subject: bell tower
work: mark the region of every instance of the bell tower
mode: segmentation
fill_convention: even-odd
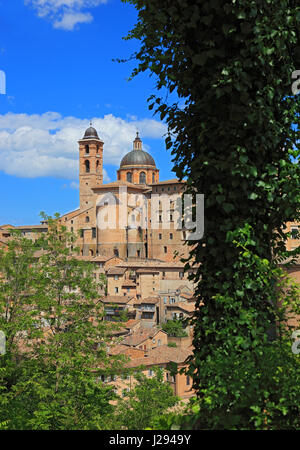
[[[99,138],[96,129],[93,127],[91,122],[90,127],[86,130],[83,138],[78,141],[79,145],[79,162],[80,206],[81,209],[85,209],[93,205],[93,192],[90,188],[103,184],[103,142]]]

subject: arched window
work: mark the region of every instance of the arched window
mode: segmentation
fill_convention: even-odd
[[[86,216],[85,221],[87,223],[90,221],[89,216]]]
[[[145,172],[141,172],[139,176],[139,184],[146,184],[146,174]]]
[[[97,159],[96,166],[96,172],[99,172],[99,169],[100,163]]]
[[[86,173],[89,173],[90,171],[90,163],[87,159],[84,163],[85,165],[85,169]]]
[[[85,153],[88,154],[89,154],[89,145],[85,145]]]
[[[94,256],[94,253],[92,249],[90,249],[89,252],[90,252],[90,256]]]
[[[131,172],[127,172],[127,180],[128,182],[132,182],[132,173]]]
[[[156,182],[155,181],[155,175],[156,174],[152,173],[152,183]]]

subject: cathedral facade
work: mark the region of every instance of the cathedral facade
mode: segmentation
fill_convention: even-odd
[[[97,256],[116,257],[126,261],[147,259],[172,262],[188,255],[188,246],[183,245],[186,238],[185,231],[179,227],[176,218],[176,203],[175,198],[182,195],[185,183],[175,179],[163,181],[159,181],[159,171],[153,158],[149,153],[143,150],[142,141],[137,132],[136,137],[133,142],[133,149],[122,158],[115,182],[103,184],[103,160],[104,144],[94,127],[90,126],[79,143],[79,186],[80,208],[62,216],[61,220],[68,229],[78,235],[77,241],[74,245],[78,246],[82,256],[93,258]],[[165,204],[158,200],[161,196],[167,200],[167,209],[163,209]],[[157,222],[155,227],[153,221],[153,212]]]

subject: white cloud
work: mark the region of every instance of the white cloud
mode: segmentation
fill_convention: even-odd
[[[83,137],[85,129],[89,126],[89,121],[73,117],[63,117],[55,112],[48,112],[41,115],[36,114],[32,115],[8,113],[0,116],[0,169],[7,174],[30,178],[49,176],[78,181],[78,146],[77,141]],[[104,163],[118,166],[122,157],[132,149],[132,144],[137,128],[140,132],[141,137],[156,138],[161,138],[166,131],[165,125],[153,119],[133,120],[127,120],[108,114],[101,118],[97,117],[92,119],[93,125],[97,130],[100,138],[104,141]],[[103,173],[105,183],[110,180],[105,169]],[[74,183],[71,187],[76,188]]]
[[[84,10],[96,7],[107,2],[107,0],[24,0],[26,4],[31,6],[36,10],[39,17],[50,20],[55,28],[71,31],[80,23],[88,23],[92,21],[93,17],[91,13]]]
[[[74,29],[75,25],[79,24],[80,23],[88,23],[92,21],[93,20],[93,16],[89,13],[75,13],[71,12],[69,13],[65,13],[61,19],[56,20],[53,24],[54,28],[68,30],[70,31]]]

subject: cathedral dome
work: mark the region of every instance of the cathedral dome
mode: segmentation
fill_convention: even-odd
[[[98,134],[95,128],[91,126],[85,131],[84,138],[82,139],[95,139],[99,140]]]
[[[133,166],[149,166],[156,167],[155,161],[154,160],[152,156],[148,153],[142,150],[132,150],[122,158],[120,165],[120,167],[128,166],[132,167]]]
[[[137,136],[134,142],[134,149],[125,155],[122,159],[120,164],[120,168],[127,167],[132,167],[139,166],[156,168],[156,166],[155,162],[153,158],[150,154],[143,150],[142,149],[142,142],[137,133]]]

